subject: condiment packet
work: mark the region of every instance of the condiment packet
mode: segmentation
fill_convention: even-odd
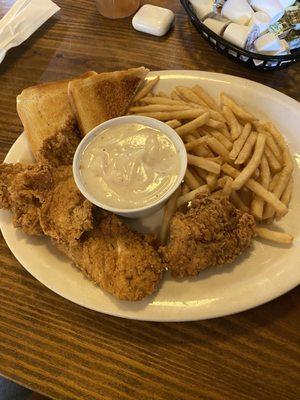
[[[286,9],[286,13],[285,15],[286,19],[290,25],[291,25],[294,30],[300,30],[300,3],[297,3],[296,5],[289,7]]]
[[[8,12],[0,21],[0,63],[2,62],[8,50],[19,45],[35,32],[38,28],[60,9],[55,3],[50,0],[17,0]]]
[[[287,20],[285,16],[282,19],[270,25],[268,29],[269,33],[275,34],[279,39],[284,39],[292,29],[292,27]]]
[[[286,40],[288,43],[291,50],[296,50],[294,49],[300,48],[300,32],[298,31],[293,30],[287,35]]]

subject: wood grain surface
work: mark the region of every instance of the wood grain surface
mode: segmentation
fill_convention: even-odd
[[[29,275],[14,258],[1,237],[0,242],[0,374],[49,397],[60,400],[75,399],[103,400],[160,399],[213,399],[220,400],[285,399],[298,400],[300,396],[300,338],[299,329],[300,293],[297,289],[268,304],[238,315],[214,320],[185,323],[146,323],[115,318],[84,309],[69,302],[54,294]],[[139,33],[132,29],[130,19],[114,21],[102,18],[96,11],[94,0],[56,0],[62,10],[21,46],[10,51],[0,67],[0,153],[1,161],[22,130],[15,108],[16,95],[25,87],[40,82],[71,77],[90,69],[105,71],[144,65],[153,70],[168,69],[198,69],[232,74],[264,83],[300,100],[300,65],[296,64],[288,69],[276,72],[258,73],[244,68],[218,54],[204,42],[189,22],[178,1],[148,1],[144,2],[168,7],[176,13],[176,26],[166,37],[157,38]],[[14,1],[0,0],[0,15],[4,14]]]

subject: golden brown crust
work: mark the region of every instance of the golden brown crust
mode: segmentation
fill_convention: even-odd
[[[18,164],[2,164],[0,167],[0,208],[8,209],[12,210],[14,226],[20,228],[26,233],[30,235],[40,235],[45,234],[55,239],[65,240],[71,242],[77,240],[86,231],[92,229],[93,225],[93,211],[94,207],[83,197],[77,188],[73,179],[72,170],[72,166],[62,166],[54,168],[48,164],[36,164],[25,166]]]
[[[11,209],[13,216],[13,223],[15,227],[20,228],[26,233],[30,235],[42,235],[43,231],[40,225],[38,210],[44,200],[46,192],[51,189],[53,185],[53,181],[51,173],[51,169],[48,165],[34,164],[23,168],[23,170],[14,176],[14,178],[8,187],[11,203]]]
[[[76,117],[81,132],[83,136],[85,135],[96,126],[109,119],[124,115],[126,112],[140,85],[144,80],[149,70],[142,67],[140,68],[130,69],[126,71],[119,71],[107,73],[102,73],[92,77],[82,80],[75,80],[70,82],[68,88],[68,92],[71,105]]]
[[[162,278],[164,269],[159,256],[153,247],[143,241],[141,236],[129,230],[127,227],[119,218],[112,214],[108,214],[101,219],[100,224],[91,231],[84,234],[78,242],[71,245],[61,241],[55,243],[62,252],[72,259],[74,263],[87,277],[106,291],[111,294],[122,300],[137,301],[155,292]]]
[[[41,226],[44,234],[56,240],[61,240],[70,243],[80,238],[83,233],[93,228],[93,217],[92,213],[94,206],[84,198],[77,188],[73,178],[71,166],[62,168],[53,171],[54,184],[53,189],[47,193],[39,211],[39,217]]]
[[[9,186],[17,174],[23,170],[24,166],[21,163],[13,164],[2,163],[1,165],[0,163],[0,209],[10,210],[12,205],[9,190]]]
[[[194,200],[193,207],[185,213],[177,212],[173,218],[170,225],[170,240],[167,246],[161,247],[159,251],[171,272],[174,277],[181,278],[195,276],[202,270],[212,266],[227,264],[234,261],[238,256],[250,246],[254,235],[254,219],[251,215],[242,212],[234,207],[230,202],[225,199],[216,199],[207,197]]]

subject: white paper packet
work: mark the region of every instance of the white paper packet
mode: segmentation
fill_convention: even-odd
[[[7,52],[10,48],[18,46],[30,36],[54,14],[61,9],[55,3],[50,0],[17,0],[12,7],[0,21],[0,63],[2,62]]]

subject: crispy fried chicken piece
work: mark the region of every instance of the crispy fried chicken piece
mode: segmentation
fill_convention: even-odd
[[[14,224],[28,234],[44,234],[52,238],[60,250],[64,252],[87,277],[108,292],[123,300],[139,300],[155,291],[162,277],[164,268],[157,252],[151,245],[143,241],[143,237],[131,231],[118,217],[104,212],[94,218],[92,204],[85,199],[78,190],[73,179],[71,166],[64,166],[56,168],[46,165],[36,164],[24,167],[15,165],[5,166],[0,166],[1,207],[11,209],[13,213]],[[96,222],[99,217],[101,222]]]
[[[70,241],[78,239],[86,230],[92,229],[93,225],[93,206],[81,194],[78,190],[73,179],[71,166],[63,166],[55,168],[48,165],[36,164],[25,166],[18,164],[1,164],[0,169],[0,208],[9,209],[13,212],[13,222],[15,227],[19,227],[26,233],[30,235],[40,235],[45,234],[55,239],[67,240]]]
[[[158,285],[162,278],[164,268],[158,254],[151,245],[143,241],[140,235],[131,231],[117,216],[110,214],[103,217],[98,226],[91,231],[84,234],[78,242],[74,245],[68,245],[62,242],[55,243],[66,255],[72,259],[74,263],[87,277],[106,291],[120,299],[133,301],[140,300],[146,296],[151,294],[157,289]]]
[[[62,240],[66,242],[71,242],[80,238],[83,233],[93,228],[93,211],[94,207],[89,201],[84,198],[77,188],[73,178],[71,165],[67,167],[62,167],[52,170],[52,174],[54,182],[52,189],[48,191],[40,208],[39,213],[40,224],[45,235],[57,240]]]
[[[19,163],[13,164],[3,163],[1,164],[0,165],[0,208],[6,210],[10,210],[11,208],[11,200],[8,187],[18,173],[22,171],[25,168]]]
[[[38,211],[45,197],[46,192],[52,187],[53,181],[50,169],[47,165],[36,164],[25,166],[20,166],[20,164],[9,164],[9,168],[6,164],[1,164],[0,169],[2,171],[1,178],[2,193],[5,193],[6,202],[5,200],[1,205],[2,208],[11,209],[13,216],[13,222],[14,226],[20,228],[26,233],[30,235],[42,235],[43,233],[40,225]]]
[[[187,213],[177,212],[172,219],[170,226],[170,238],[169,243],[165,246],[160,248],[159,251],[171,272],[174,277],[180,278],[196,276],[201,271],[209,267],[226,264],[232,262],[244,251],[250,246],[254,233],[254,228],[255,224],[252,216],[237,209],[227,200],[208,197],[196,199]]]

